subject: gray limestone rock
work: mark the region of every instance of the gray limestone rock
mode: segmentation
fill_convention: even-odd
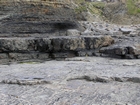
[[[108,58],[94,57],[77,57],[75,58],[70,58],[65,61],[58,61],[54,60],[41,63],[37,62],[25,62],[18,64],[14,63],[9,65],[0,65],[0,100],[1,98],[0,104],[4,105],[5,104],[22,104],[29,105],[34,104],[32,105],[38,104],[45,105],[46,103],[49,105],[62,105],[60,104],[69,105],[92,105],[90,104],[97,105],[140,105],[140,74],[139,70],[140,64],[139,60],[129,60]]]
[[[102,53],[110,55],[118,55],[122,57],[123,58],[130,59],[134,59],[139,57],[136,57],[140,55],[140,46],[139,39],[140,41],[139,37],[135,38],[135,37],[133,38],[125,37],[123,38],[119,41],[120,40],[116,39],[116,43],[113,44],[113,45],[106,47],[100,49],[100,53]]]
[[[119,32],[120,31],[124,34],[129,34],[133,31],[135,31],[129,28],[119,28]]]
[[[66,36],[61,36],[45,37],[35,38],[37,37],[32,37],[16,38],[18,37],[9,38],[3,37],[5,38],[0,38],[0,50],[1,58],[9,57],[6,59],[11,59],[17,61],[23,60],[38,59],[47,59],[52,57],[53,56],[49,56],[53,53],[55,53],[53,57],[54,58],[61,58],[72,56],[77,55],[76,53],[80,51],[81,50],[93,50],[95,51],[102,47],[108,46],[114,43],[114,39],[110,36],[102,36],[104,35],[96,36],[86,36],[83,35],[79,36],[72,36],[74,37]],[[88,55],[90,56],[93,55],[89,53]],[[8,54],[8,56],[5,55]],[[62,54],[65,53],[67,54]],[[72,51],[72,55],[71,53]]]
[[[79,31],[76,29],[68,29],[67,32],[67,36],[79,36],[80,35],[80,31]]]
[[[139,55],[140,55],[140,45],[139,44],[135,45],[131,47],[132,46],[128,47],[129,51],[130,54]]]
[[[49,54],[47,53],[41,53],[32,52],[28,53],[9,53],[8,55],[9,59],[14,60],[12,61],[17,61],[30,60],[35,60],[33,59],[37,60],[38,59],[43,60],[47,60],[49,58]]]
[[[0,38],[0,50],[3,52],[13,52],[16,51],[14,52],[20,51],[24,51],[22,52],[27,51],[32,51],[36,50],[36,44],[35,40],[32,40],[35,38]]]

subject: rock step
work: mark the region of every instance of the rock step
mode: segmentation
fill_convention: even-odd
[[[84,36],[81,35],[77,36],[66,36],[38,37],[19,37],[1,37],[0,40],[0,63],[10,62],[14,61],[33,60],[44,60],[57,59],[61,59],[78,56],[105,56],[121,58],[130,59],[140,59],[140,47],[138,42],[136,42],[132,44],[130,43],[126,44],[123,42],[118,45],[117,43],[114,43],[114,39],[110,36],[102,36],[104,35],[96,36]]]
[[[0,38],[0,53],[8,52],[6,53],[13,52],[29,52],[33,51],[44,52],[50,52],[67,51],[72,51],[87,50],[93,50],[98,49],[104,46],[107,46],[112,44],[114,40],[113,39],[111,36],[81,36],[75,37],[64,36],[60,37],[44,38],[11,38]]]
[[[78,37],[72,36],[61,36],[57,37],[41,38],[29,37],[19,38],[15,37],[7,38],[0,38],[0,54],[1,62],[3,62],[5,58],[6,59],[10,59],[18,61],[22,60],[39,59],[46,59],[44,60],[51,58],[63,58],[77,56],[93,56],[95,52],[98,52],[100,48],[111,45],[114,41],[114,39],[110,36],[104,36],[100,35],[102,36],[76,36]]]
[[[122,42],[121,43],[112,45],[107,47],[101,48],[99,52],[104,54],[111,55],[120,56],[121,58],[130,59],[137,59],[135,58],[140,59],[140,44],[136,42],[131,43],[129,42],[126,43]]]

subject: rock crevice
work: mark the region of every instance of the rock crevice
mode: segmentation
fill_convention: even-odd
[[[80,76],[67,79],[67,81],[78,80],[83,80],[91,82],[99,82],[103,83],[114,82],[127,82],[140,83],[140,78],[138,77],[112,77],[98,76],[90,76],[84,75],[86,76]]]

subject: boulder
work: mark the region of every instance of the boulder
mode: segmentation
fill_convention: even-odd
[[[119,32],[120,31],[124,34],[129,34],[133,31],[135,31],[130,28],[119,28]]]
[[[140,55],[140,45],[134,45],[136,46],[132,46],[128,47],[129,50],[129,54],[138,55]]]

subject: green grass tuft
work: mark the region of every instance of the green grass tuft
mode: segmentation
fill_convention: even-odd
[[[140,8],[136,6],[137,0],[127,0],[126,4],[127,8],[129,14],[134,15],[138,14],[139,12],[140,14]]]
[[[79,5],[77,6],[79,7],[75,8],[75,11],[76,13],[80,13],[84,12],[89,11],[93,14],[97,14],[101,15],[102,14],[102,10],[105,6],[105,3],[101,2],[86,2],[83,0],[78,0],[74,1],[77,2],[75,3]]]
[[[87,10],[86,6],[80,6],[76,8],[75,7],[75,12],[78,13],[86,12]]]

